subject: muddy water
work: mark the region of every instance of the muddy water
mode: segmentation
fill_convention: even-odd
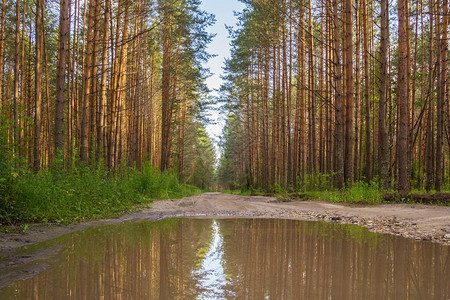
[[[22,258],[31,258],[22,267],[8,267],[8,262],[2,261],[1,279],[4,283],[0,291],[0,299],[243,299],[450,299],[450,247],[433,243],[419,242],[389,235],[375,234],[356,226],[316,222],[305,222],[285,220],[243,219],[172,219],[158,221],[130,222],[117,225],[96,227],[22,250],[15,255]]]

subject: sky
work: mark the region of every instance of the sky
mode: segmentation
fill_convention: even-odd
[[[234,11],[241,12],[245,6],[237,0],[202,0],[201,9],[215,15],[216,22],[214,26],[207,28],[208,33],[215,33],[216,35],[208,47],[208,53],[217,55],[217,56],[209,60],[205,67],[209,68],[213,75],[206,81],[209,89],[213,91],[219,89],[222,83],[220,76],[222,74],[224,65],[225,58],[230,57],[230,45],[231,39],[229,38],[228,31],[224,25],[236,27],[237,19],[234,15]],[[220,116],[220,112],[212,111],[210,118],[215,122],[206,126],[206,130],[209,136],[214,142],[219,141],[225,121],[224,116]],[[215,142],[216,152],[218,155],[218,148]],[[213,92],[213,96],[218,93]]]

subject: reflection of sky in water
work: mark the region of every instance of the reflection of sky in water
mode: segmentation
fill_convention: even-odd
[[[226,284],[226,278],[223,267],[223,239],[220,234],[220,229],[215,219],[212,224],[212,231],[213,237],[207,253],[199,270],[195,270],[195,275],[199,276],[199,288],[201,292],[197,299],[224,299],[224,288]]]

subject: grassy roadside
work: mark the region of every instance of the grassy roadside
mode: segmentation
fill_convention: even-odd
[[[421,190],[413,190],[409,198],[401,198],[395,194],[390,194],[382,190],[375,181],[368,183],[361,181],[354,183],[351,189],[338,190],[334,189],[314,190],[310,190],[299,192],[289,192],[278,188],[275,193],[269,193],[259,190],[249,190],[245,191],[237,190],[224,190],[223,193],[247,195],[261,195],[272,196],[289,201],[304,200],[317,200],[335,203],[360,204],[375,205],[385,203],[424,203],[428,195],[429,196],[438,195],[434,192],[428,192]],[[434,201],[427,201],[426,204],[434,204],[446,206],[450,205],[449,199],[443,201],[438,200]],[[450,193],[449,189],[442,192],[445,193]],[[419,195],[423,197],[415,197]]]
[[[0,174],[0,226],[15,224],[40,223],[59,223],[66,224],[100,218],[109,218],[150,206],[154,199],[180,198],[191,195],[201,193],[199,189],[190,185],[180,183],[176,174],[171,172],[163,173],[147,164],[142,171],[132,168],[127,168],[113,175],[101,166],[95,169],[88,167],[79,167],[68,170],[63,169],[43,171],[37,174],[13,172]]]

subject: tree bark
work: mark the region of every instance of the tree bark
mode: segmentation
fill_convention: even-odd
[[[430,15],[429,48],[429,68],[428,72],[429,82],[428,109],[427,119],[426,142],[426,183],[425,187],[427,191],[431,190],[433,184],[434,170],[434,154],[433,156],[434,148],[433,126],[434,112],[433,102],[434,100],[434,45],[433,27],[434,13],[434,0],[430,0],[429,7],[430,11]]]
[[[439,83],[439,93],[437,99],[437,124],[436,147],[436,164],[435,187],[436,191],[440,192],[444,177],[444,116],[446,91],[447,75],[446,77],[447,69],[447,62],[448,42],[447,38],[448,32],[448,0],[444,0],[442,6],[443,13],[442,28],[442,36],[440,42],[440,68],[438,85]]]
[[[408,90],[408,78],[409,74],[408,67],[408,61],[410,57],[408,50],[408,35],[407,31],[408,27],[408,0],[398,0],[399,48],[399,74],[397,92],[398,96],[397,103],[399,112],[398,143],[397,147],[398,155],[398,190],[400,195],[404,197],[410,192],[410,184],[408,170],[408,154],[409,118],[408,103],[409,99]]]
[[[35,25],[36,35],[36,41],[35,50],[36,54],[35,71],[35,105],[34,128],[33,160],[34,171],[37,173],[40,169],[40,139],[42,111],[42,70],[43,48],[43,5],[45,0],[36,0],[36,21]]]
[[[345,50],[344,62],[345,72],[345,110],[346,114],[345,137],[345,153],[344,158],[346,163],[344,165],[344,177],[345,183],[351,185],[354,179],[353,168],[354,152],[353,154],[354,135],[353,114],[354,107],[353,92],[353,43],[352,20],[352,0],[345,0],[344,5],[345,29],[344,27]]]
[[[343,108],[342,85],[342,78],[340,48],[339,38],[340,34],[340,27],[338,15],[338,8],[337,1],[333,0],[333,14],[334,30],[333,35],[334,57],[334,63],[335,67],[334,71],[335,91],[335,118],[336,126],[335,124],[336,134],[336,165],[335,174],[336,172],[335,182],[336,188],[340,189],[344,187],[344,116]]]
[[[3,60],[5,45],[4,39],[5,33],[5,18],[6,0],[2,0],[2,8],[0,24],[1,28],[0,29],[0,112],[3,107],[3,72],[4,64]]]
[[[19,89],[20,81],[19,83],[20,77],[20,14],[21,16],[20,9],[20,0],[16,0],[16,12],[15,43],[14,66],[14,90],[13,113],[14,120],[13,127],[13,138],[14,136],[13,145],[14,154],[17,158],[18,154],[19,144],[19,127],[18,129],[19,121],[19,115],[18,108],[20,101]],[[3,60],[3,57],[0,58]]]
[[[111,2],[110,0],[105,0],[104,11],[103,41],[102,56],[101,81],[100,83],[101,95],[99,100],[98,115],[99,113],[97,127],[97,147],[103,149],[103,154],[105,158],[107,154],[106,140],[105,125],[105,109],[107,106],[107,86],[108,64],[108,55],[109,37],[109,33]],[[97,156],[97,162],[99,159],[99,153]]]
[[[64,94],[65,84],[66,60],[68,49],[70,22],[69,7],[70,9],[70,0],[61,0],[60,2],[59,49],[56,89],[57,95],[56,94],[55,117],[55,154],[58,155],[60,151],[64,151],[64,118],[65,98]]]
[[[96,0],[90,0],[89,3],[88,22],[86,46],[85,59],[83,70],[84,75],[83,82],[82,110],[81,131],[81,145],[80,154],[82,162],[87,162],[88,158],[89,142],[89,101],[91,93],[92,62],[93,52],[94,20],[94,13],[96,4]]]
[[[389,13],[388,0],[381,0],[381,35],[380,70],[379,109],[378,132],[378,139],[379,147],[378,156],[379,172],[381,187],[385,190],[390,189],[389,170],[388,143],[388,136],[386,126],[386,113],[387,91],[387,87],[388,83],[387,78],[388,74],[387,73],[389,38]],[[368,94],[367,96],[366,103],[368,103]]]
[[[169,151],[170,135],[172,109],[171,88],[171,56],[172,52],[170,38],[171,40],[171,17],[168,7],[163,7],[163,50],[162,73],[162,120],[161,128],[162,132],[161,137],[161,171],[165,171],[169,166],[169,159],[170,155]]]

